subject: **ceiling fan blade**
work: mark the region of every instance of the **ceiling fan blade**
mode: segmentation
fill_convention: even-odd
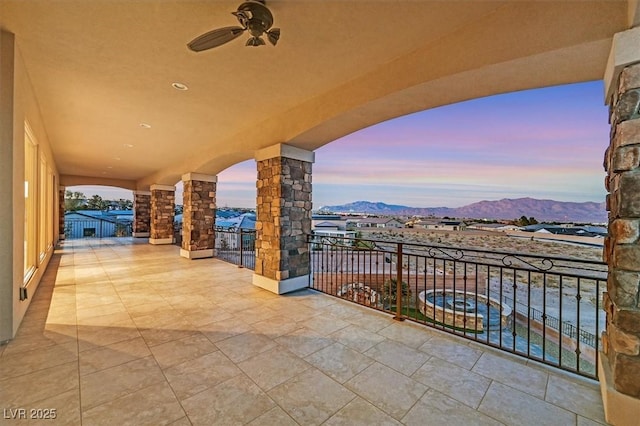
[[[216,47],[217,47],[234,39],[241,35],[246,29],[238,26],[228,27],[221,28],[205,33],[188,43],[188,48],[193,51],[198,52]]]

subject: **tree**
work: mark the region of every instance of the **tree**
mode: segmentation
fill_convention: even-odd
[[[514,224],[518,226],[523,226],[534,225],[540,223],[533,217],[528,218],[524,215],[519,218],[520,219],[514,220]]]
[[[87,200],[87,202],[86,206],[88,210],[107,210],[109,206],[109,202],[103,200],[101,196],[97,195],[93,195],[90,199]]]
[[[120,210],[132,210],[133,208],[133,203],[131,200],[125,199],[120,198],[117,202],[117,208]]]
[[[80,192],[74,192],[67,190],[65,193],[65,197],[64,201],[65,205],[65,211],[74,211],[81,210],[85,208],[85,204],[86,198],[84,194]]]

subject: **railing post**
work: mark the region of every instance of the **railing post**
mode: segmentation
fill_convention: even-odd
[[[404,321],[404,318],[402,314],[402,299],[403,295],[402,282],[402,267],[403,247],[403,243],[397,243],[396,266],[396,314],[393,319],[399,321]]]
[[[244,254],[243,245],[243,232],[241,227],[240,230],[240,259],[238,267],[241,268],[245,267],[244,266],[243,261]]]

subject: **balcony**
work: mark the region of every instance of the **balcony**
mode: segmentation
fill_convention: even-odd
[[[15,339],[0,349],[0,392],[4,422],[20,424],[19,417],[54,416],[61,424],[185,424],[304,424],[438,424],[579,425],[605,423],[598,382],[410,321],[394,321],[392,315],[308,289],[280,297],[251,285],[252,271],[215,259],[189,260],[179,257],[177,246],[155,246],[128,238],[71,240],[64,242],[55,254]]]

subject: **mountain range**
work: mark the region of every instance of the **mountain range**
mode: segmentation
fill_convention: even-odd
[[[441,207],[430,207],[422,208],[388,204],[381,202],[359,201],[341,205],[325,206],[319,210],[337,213],[359,213],[381,215],[450,217],[497,220],[506,219],[516,219],[523,216],[532,217],[539,221],[594,223],[606,223],[608,219],[605,203],[589,202],[567,202],[529,198],[520,198],[516,199],[504,199],[492,201],[481,201],[457,208]]]

